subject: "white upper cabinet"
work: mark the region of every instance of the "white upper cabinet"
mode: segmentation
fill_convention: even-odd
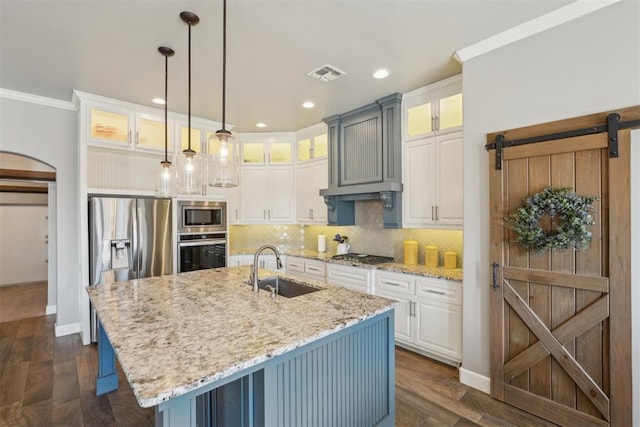
[[[462,91],[461,76],[458,75],[416,90],[403,95],[403,138],[405,142],[433,135],[461,130],[463,122],[462,101]]]
[[[143,107],[134,108],[127,104],[116,101],[101,100],[88,100],[83,109],[82,119],[85,123],[85,132],[84,139],[86,143],[105,147],[130,149],[142,151],[159,152],[164,152],[164,116],[162,110],[155,110]],[[167,138],[168,152],[172,154],[174,145],[174,120],[168,120],[167,127]]]
[[[293,167],[275,167],[259,166],[257,167],[243,167],[241,171],[241,219],[236,223],[255,224],[284,223],[295,223],[295,176]]]
[[[191,127],[191,149],[198,153],[206,153],[207,151],[209,137],[214,136],[218,128],[212,123],[204,121],[200,119],[192,118]],[[176,123],[176,140],[179,142],[176,145],[176,153],[179,153],[185,150],[189,147],[189,126],[187,120],[181,120]]]
[[[324,198],[319,195],[319,189],[327,188],[328,176],[328,165],[326,157],[324,160],[302,164],[298,165],[296,169],[296,182],[297,186],[296,191],[297,219],[298,223],[303,224],[327,224],[327,208],[324,202]]]
[[[73,101],[79,111],[80,145],[80,155],[86,164],[86,187],[92,191],[119,192],[146,195],[153,195],[155,186],[155,179],[160,161],[164,157],[165,131],[164,109],[152,108],[74,90]],[[168,112],[167,127],[167,142],[168,160],[175,163],[175,154],[187,147],[188,119],[185,115]],[[204,138],[220,127],[219,122],[193,117],[191,121],[192,149],[198,152],[202,151]],[[204,186],[202,194],[192,196],[213,199],[224,199],[225,195],[221,192]]]
[[[462,153],[463,147],[462,132],[456,132],[412,141],[404,145],[403,162],[404,185],[403,210],[403,226],[407,228],[421,228],[425,227],[448,228],[461,228],[463,218],[463,162]]]
[[[295,133],[296,137],[296,158],[298,163],[302,163],[310,161],[326,159],[328,156],[328,144],[327,125],[324,123],[320,123],[300,130]],[[327,184],[321,188],[326,188]]]
[[[241,136],[242,156],[242,166],[261,165],[294,165],[294,159],[293,151],[294,145],[294,138],[293,133],[254,133],[250,134],[244,134]]]
[[[463,157],[461,76],[458,75],[403,95],[403,228],[461,228],[463,221]]]

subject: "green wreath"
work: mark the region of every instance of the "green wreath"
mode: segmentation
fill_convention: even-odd
[[[564,250],[572,246],[576,248],[587,249],[592,239],[592,233],[586,228],[595,223],[591,214],[592,204],[598,198],[589,196],[579,196],[569,188],[558,188],[546,187],[540,192],[523,199],[523,205],[506,219],[509,225],[517,235],[515,241],[529,253],[540,253],[547,249],[556,250]],[[539,222],[544,214],[548,214],[552,221],[552,231],[545,232]]]

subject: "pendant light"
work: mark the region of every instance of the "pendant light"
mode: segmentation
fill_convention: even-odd
[[[172,163],[168,159],[168,127],[167,123],[168,95],[168,58],[175,53],[173,49],[166,47],[159,47],[158,49],[159,53],[165,57],[165,77],[164,116],[164,141],[165,153],[164,160],[160,162],[161,166],[155,181],[155,193],[156,197],[175,197],[175,174],[171,167]]]
[[[225,109],[226,105],[226,21],[227,13],[226,0],[223,0],[223,51],[222,92],[222,129],[218,130],[215,134],[209,137],[208,142],[210,157],[208,180],[210,186],[219,187],[236,187],[239,183],[239,145],[237,139],[226,128],[226,113]]]
[[[189,12],[181,12],[180,17],[188,26],[188,137],[188,148],[182,151],[181,155],[178,156],[178,192],[182,194],[202,194],[202,156],[192,149],[191,142],[191,28],[199,23],[199,17],[193,13]]]

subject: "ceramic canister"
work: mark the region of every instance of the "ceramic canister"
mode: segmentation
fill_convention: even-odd
[[[450,251],[448,251],[444,253],[444,267],[448,269],[455,269],[457,266],[457,256],[456,252]]]
[[[410,239],[404,241],[403,248],[403,253],[404,257],[403,258],[404,264],[412,265],[416,265],[418,262],[418,241]]]
[[[438,267],[438,247],[434,245],[426,245],[424,249],[425,253],[424,260],[425,266],[430,268],[434,268]]]

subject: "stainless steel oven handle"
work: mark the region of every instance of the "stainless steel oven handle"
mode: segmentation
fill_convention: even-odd
[[[204,246],[214,244],[225,244],[228,242],[225,240],[196,240],[198,241],[178,242],[178,246],[181,247],[185,247]]]

